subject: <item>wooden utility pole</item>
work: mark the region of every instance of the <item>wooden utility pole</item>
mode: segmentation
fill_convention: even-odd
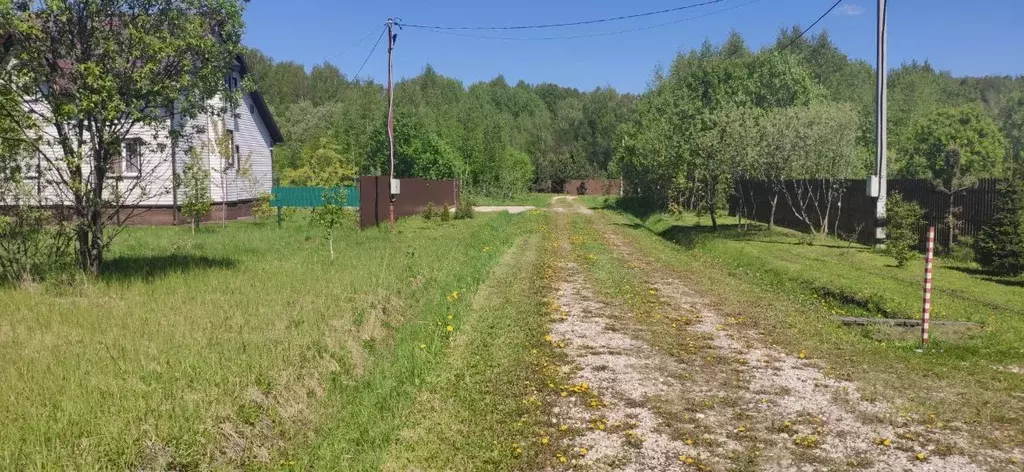
[[[389,171],[390,200],[389,205],[389,224],[393,225],[395,222],[395,215],[394,206],[399,190],[397,187],[394,173],[395,153],[394,126],[394,101],[393,78],[393,53],[395,41],[397,37],[393,30],[395,23],[393,18],[389,18],[386,23],[387,27],[388,41],[388,78],[387,83],[388,105],[387,130],[388,134],[390,158]]]

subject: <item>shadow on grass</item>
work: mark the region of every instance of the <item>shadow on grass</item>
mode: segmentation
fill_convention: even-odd
[[[102,279],[109,282],[144,281],[152,281],[159,277],[175,273],[183,273],[219,269],[232,269],[238,265],[234,259],[192,255],[170,254],[171,255],[147,256],[120,256],[104,262]]]
[[[1013,278],[1002,276],[995,272],[983,269],[969,267],[955,266],[949,266],[946,268],[976,277],[981,280],[1011,287],[1019,287],[1024,288],[1024,278]]]

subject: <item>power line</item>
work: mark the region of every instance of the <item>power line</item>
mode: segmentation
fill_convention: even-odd
[[[529,25],[505,26],[446,26],[411,24],[400,24],[404,27],[438,30],[516,30],[550,28],[576,26],[623,20],[656,15],[700,7],[723,2],[727,0],[708,0],[703,2],[655,11],[641,13],[607,18],[570,22]]]
[[[791,46],[797,41],[803,37],[807,32],[815,26],[823,19],[835,9],[843,0],[837,0],[832,6],[808,27],[801,31],[798,35],[779,51],[780,52],[784,51]]]
[[[374,29],[370,31],[356,42],[351,44],[339,52],[325,59],[324,58],[324,62],[328,62],[351,51],[354,48],[359,46],[372,36],[373,32],[374,34],[378,30]]]
[[[673,25],[707,17],[745,7],[763,0],[753,0],[745,3],[703,14],[677,20],[622,30],[607,32],[577,35],[558,36],[534,37],[493,36],[469,34],[443,30],[431,29],[426,30],[434,33],[455,36],[479,39],[531,41],[539,41],[588,38],[624,34]]]
[[[381,40],[387,31],[387,27],[384,27],[381,32],[374,45],[370,52],[364,60],[361,66],[357,72],[353,77],[353,80],[357,78],[375,51]]]

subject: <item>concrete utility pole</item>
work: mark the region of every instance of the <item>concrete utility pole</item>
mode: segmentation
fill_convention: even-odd
[[[389,224],[395,224],[395,214],[394,207],[396,199],[400,191],[394,174],[395,152],[394,127],[394,101],[393,78],[393,54],[394,46],[397,36],[393,31],[395,23],[394,18],[389,18],[386,23],[387,27],[388,41],[388,79],[387,84],[388,106],[387,129],[389,141],[390,161],[389,181],[390,189],[389,218]]]
[[[881,246],[885,245],[887,220],[886,212],[887,192],[887,89],[886,42],[887,29],[886,20],[886,6],[887,0],[878,0],[877,28],[878,32],[877,45],[877,72],[876,133],[876,164],[875,175],[869,179],[868,188],[869,195],[876,198],[875,239],[876,245]]]

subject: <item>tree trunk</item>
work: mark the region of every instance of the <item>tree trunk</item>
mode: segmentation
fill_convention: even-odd
[[[328,237],[330,252],[331,260],[334,260],[335,256],[334,250],[333,247],[333,237],[331,236],[329,237]]]
[[[954,241],[954,202],[955,192],[951,190],[949,193],[949,201],[947,211],[947,217],[946,219],[948,235],[946,249],[946,253],[951,253]]]
[[[770,219],[769,217],[768,227],[769,231],[773,230],[775,226],[774,221],[777,206],[778,194],[774,193],[770,201],[771,203]]]

